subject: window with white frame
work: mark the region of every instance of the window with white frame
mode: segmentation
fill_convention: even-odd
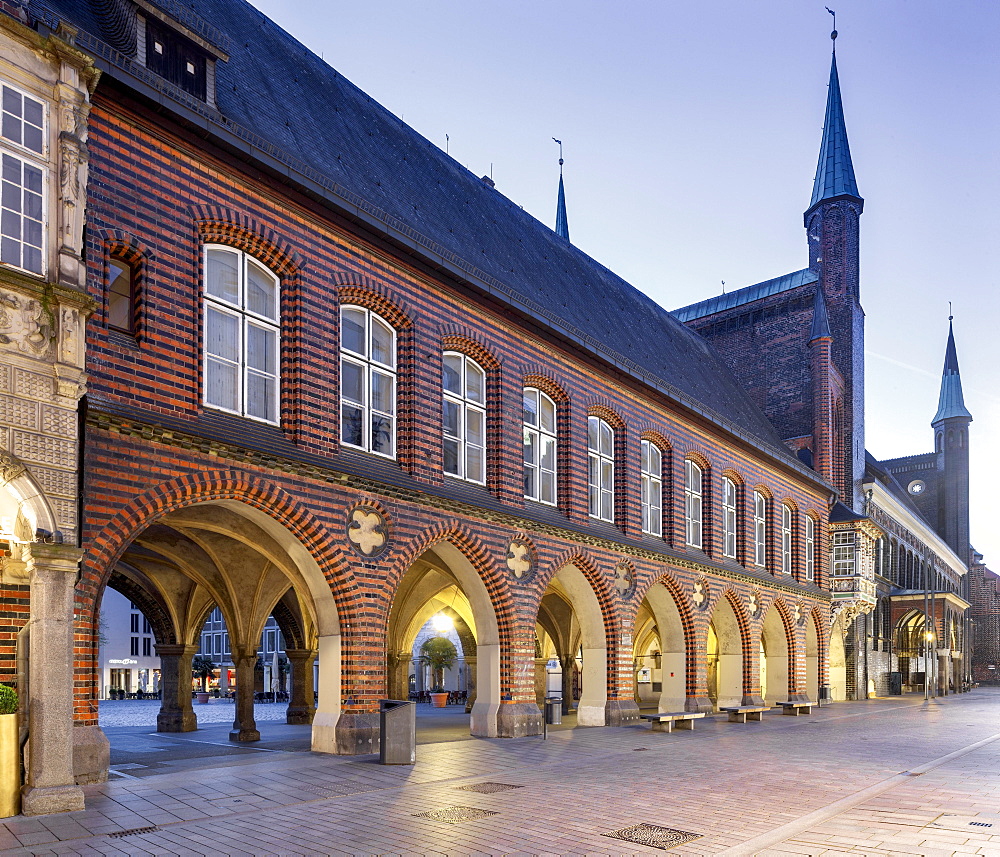
[[[792,510],[787,504],[782,504],[781,531],[781,569],[783,574],[792,574]]]
[[[556,504],[556,464],[557,446],[556,423],[556,404],[546,393],[534,388],[525,388],[523,392],[523,411],[524,497],[551,505]]]
[[[279,308],[280,292],[278,278],[257,260],[245,253],[226,246],[205,245],[204,328],[204,403],[209,406],[274,424],[279,422],[279,343],[280,323]]]
[[[396,330],[383,319],[363,307],[347,305],[341,308],[341,349],[340,358],[341,408],[341,442],[345,445],[388,457],[395,455],[396,421]]]
[[[723,555],[728,558],[737,559],[737,488],[735,482],[727,477],[723,479],[723,506],[722,510],[723,536]]]
[[[685,505],[686,543],[691,546],[702,548],[702,470],[694,461],[688,460],[685,463]]]
[[[660,449],[648,440],[641,440],[641,497],[642,531],[655,536],[662,536],[662,455]]]
[[[767,499],[761,492],[754,492],[754,561],[757,566],[766,566],[767,541]]]
[[[805,572],[806,580],[811,581],[815,580],[815,521],[811,516],[806,515],[804,521]]]
[[[832,563],[834,576],[853,576],[855,572],[855,534],[851,532],[835,532],[832,538]]]
[[[484,370],[471,358],[456,352],[445,352],[443,359],[443,452],[445,473],[480,484],[485,484],[486,433],[486,376]]]
[[[588,421],[588,461],[589,513],[591,517],[614,522],[614,431],[607,422],[595,416],[589,416]]]
[[[46,165],[46,111],[44,103],[5,83],[0,83],[0,263],[35,274],[44,274],[45,254],[44,250],[45,216],[44,192]]]

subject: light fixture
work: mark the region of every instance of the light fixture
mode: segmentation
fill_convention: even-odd
[[[434,629],[440,633],[445,633],[454,629],[454,623],[452,619],[441,611],[433,616],[431,621]]]

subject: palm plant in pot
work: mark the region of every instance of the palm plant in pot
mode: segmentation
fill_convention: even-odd
[[[20,764],[20,752],[18,728],[18,695],[15,689],[7,685],[0,684],[0,819],[16,815],[20,812],[20,787],[21,783]]]
[[[208,679],[214,675],[215,665],[210,657],[199,655],[194,658],[192,662],[192,668],[193,676],[201,679],[201,690],[196,695],[197,701],[201,704],[207,704],[209,698],[207,684]]]
[[[446,705],[448,695],[443,686],[443,672],[453,666],[457,657],[457,650],[451,641],[444,637],[436,636],[427,639],[421,646],[419,662],[431,669],[432,679],[431,699],[435,707],[442,707]]]

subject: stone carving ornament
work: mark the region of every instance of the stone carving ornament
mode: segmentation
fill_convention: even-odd
[[[706,580],[699,580],[693,585],[692,601],[698,609],[703,610],[707,608],[709,601],[709,588]]]
[[[632,569],[626,561],[622,560],[617,563],[615,570],[615,587],[621,597],[625,598],[630,594],[634,587],[634,575]]]
[[[506,565],[516,579],[525,580],[530,577],[533,567],[531,556],[530,546],[523,541],[514,538],[509,544],[506,559]]]
[[[0,292],[0,344],[15,346],[19,351],[34,356],[43,356],[48,349],[51,341],[52,326],[48,314],[38,300],[19,296],[9,292]]]
[[[375,509],[368,507],[357,507],[349,514],[347,525],[347,537],[357,551],[364,556],[369,557],[375,556],[382,552],[388,545],[388,530],[384,517]]]
[[[748,611],[750,615],[756,617],[760,611],[760,595],[758,591],[754,590],[749,594],[747,603],[748,605]]]

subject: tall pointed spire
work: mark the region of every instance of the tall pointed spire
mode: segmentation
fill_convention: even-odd
[[[559,159],[560,173],[558,189],[557,206],[555,230],[557,234],[568,242],[570,241],[569,234],[568,223],[563,176],[563,168],[564,160],[562,156],[562,141],[552,138],[560,146],[560,155]]]
[[[846,196],[860,198],[849,149],[838,75],[834,42],[834,46],[823,135],[811,201],[810,208],[825,200]],[[830,38],[835,39],[838,31],[834,30]]]
[[[938,411],[932,421],[932,425],[949,418],[958,417],[972,420],[972,416],[965,406],[954,337],[952,321],[953,317],[949,315],[949,332],[939,398]]]

